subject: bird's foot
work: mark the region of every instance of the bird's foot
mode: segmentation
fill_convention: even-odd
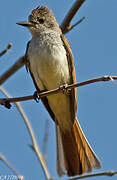
[[[35,101],[36,101],[38,104],[40,99],[39,92],[37,91],[35,91],[33,96]]]
[[[65,85],[61,85],[59,88],[61,92],[62,90],[63,95],[64,94],[70,95],[71,89],[67,89],[68,85],[69,84],[63,84]]]

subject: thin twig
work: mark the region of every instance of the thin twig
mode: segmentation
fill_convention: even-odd
[[[45,131],[43,141],[43,146],[42,150],[44,158],[45,158],[46,154],[47,145],[48,141],[49,133],[49,121],[50,123],[49,119],[47,119],[45,124],[45,128],[44,133]]]
[[[0,76],[0,85],[1,85],[12,75],[19,69],[24,65],[25,61],[25,57],[23,56],[20,58],[19,59],[16,63],[13,63],[15,64],[11,66],[5,73]]]
[[[7,49],[5,49],[0,53],[0,57],[4,55],[12,46],[12,45],[13,44],[9,43],[6,48]]]
[[[0,153],[0,160],[4,162],[9,169],[17,176],[18,180],[24,180],[23,176],[18,173],[11,164],[6,158],[3,154]]]
[[[68,33],[70,31],[79,24],[86,18],[84,17],[81,18],[81,19],[71,26],[69,26],[66,33]]]
[[[98,78],[92,79],[79,83],[68,85],[64,85],[60,87],[49,91],[41,92],[38,93],[39,97],[39,99],[46,96],[51,96],[49,95],[55,94],[60,92],[64,92],[72,89],[75,88],[86,85],[91,84],[96,82],[107,81],[112,81],[117,80],[117,76],[102,76],[104,77],[100,77]],[[35,93],[32,95],[23,97],[9,98],[0,98],[0,104],[6,106],[4,107],[10,108],[10,104],[8,103],[15,102],[30,100],[35,99]]]
[[[43,157],[43,156],[40,151],[38,146],[34,132],[28,119],[28,118],[24,112],[21,106],[18,102],[15,102],[15,104],[17,108],[20,113],[20,114],[24,120],[25,124],[27,128],[32,141],[32,145],[31,146],[33,150],[36,154],[40,162],[42,169],[47,180],[52,180],[52,179],[49,174],[48,167],[47,169],[46,163]],[[0,91],[4,94],[9,98],[11,98],[10,96],[3,87],[0,87]]]
[[[117,174],[117,172],[115,172],[111,170],[110,171],[104,172],[102,172],[90,174],[80,176],[71,178],[67,180],[76,180],[86,178],[92,177],[103,176],[112,176]]]
[[[63,21],[61,25],[60,26],[61,29],[63,33],[64,34],[69,31],[70,27],[69,29],[70,25],[70,24],[77,11],[78,11],[81,6],[85,1],[86,0],[76,0],[76,1],[70,9]]]

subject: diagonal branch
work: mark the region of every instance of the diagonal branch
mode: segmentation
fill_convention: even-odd
[[[103,172],[102,172],[90,174],[80,176],[71,178],[67,180],[76,180],[86,178],[92,177],[103,176],[112,176],[117,174],[117,172],[110,170],[111,171]]]
[[[2,75],[0,77],[0,85],[1,85],[12,75],[19,69],[24,65],[25,61],[25,56],[21,56],[23,57],[20,57],[18,61],[12,66]]]
[[[5,157],[4,155],[0,153],[0,160],[4,162],[9,169],[17,176],[18,180],[24,180],[23,176],[18,173],[10,163]],[[0,177],[0,179],[1,179],[1,178]]]
[[[50,127],[48,126],[50,126],[49,121],[50,123],[49,119],[47,119],[45,124],[45,128],[44,133],[45,131],[43,141],[43,146],[42,150],[44,157],[46,156],[47,145],[49,137],[49,131]],[[45,159],[46,159],[47,158],[45,158]]]
[[[12,46],[12,45],[13,44],[9,43],[6,48],[7,49],[5,49],[0,53],[0,57],[4,55]]]
[[[67,32],[64,33],[68,33],[70,31],[79,24],[86,18],[84,17],[81,18],[81,19],[71,26],[70,25],[67,29]]]
[[[102,76],[104,77],[100,77],[98,78],[92,79],[79,83],[68,85],[64,85],[58,88],[51,90],[50,91],[38,92],[38,97],[39,95],[38,99],[43,98],[41,97],[49,96],[53,94],[55,94],[61,92],[65,93],[66,91],[66,93],[70,91],[68,90],[72,90],[71,89],[86,85],[91,84],[96,82],[107,81],[112,81],[117,80],[117,76]],[[32,95],[23,97],[11,98],[0,98],[0,104],[8,108],[9,109],[11,107],[10,103],[13,102],[23,101],[35,99],[35,93]]]
[[[76,0],[76,1],[71,8],[64,19],[61,25],[60,24],[61,31],[62,29],[63,34],[68,32],[70,28],[70,24],[73,18],[81,6],[85,1],[86,0]]]
[[[18,102],[15,102],[15,104],[19,112],[24,120],[24,122],[27,128],[32,141],[31,149],[32,147],[32,149],[35,153],[40,162],[42,169],[47,180],[52,180],[52,178],[50,177],[48,169],[46,165],[45,159],[44,159],[42,154],[41,153],[37,143],[36,138],[30,123],[27,116],[26,115],[23,110],[21,106]],[[0,91],[6,96],[9,98],[10,98],[10,96],[3,87],[0,87]],[[19,180],[21,180],[20,178]]]

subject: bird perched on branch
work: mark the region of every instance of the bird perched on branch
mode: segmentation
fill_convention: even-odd
[[[24,22],[20,22],[17,24],[27,27],[30,31],[32,35],[32,39],[28,42],[26,53],[26,65],[29,70],[36,88],[38,92],[42,91],[51,90],[59,87],[65,84],[71,84],[76,83],[75,71],[73,58],[71,49],[69,44],[67,40],[62,33],[56,20],[51,11],[47,7],[43,6],[37,8],[33,10],[29,16],[28,21]],[[56,129],[57,151],[57,170],[59,177],[65,174],[69,176],[73,176],[92,171],[91,169],[100,168],[100,163],[98,159],[89,144],[84,134],[76,117],[77,105],[76,88],[69,91],[71,92],[62,93],[62,92],[45,97],[41,99],[46,109],[55,123]]]

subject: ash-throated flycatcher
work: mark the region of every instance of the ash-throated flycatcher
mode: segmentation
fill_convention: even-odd
[[[67,40],[62,33],[56,20],[51,11],[47,7],[43,6],[37,8],[33,10],[29,17],[27,22],[21,22],[16,24],[25,26],[29,29],[32,35],[32,39],[28,43],[26,54],[26,66],[29,70],[37,90],[37,91],[50,90],[57,88],[65,84],[71,84],[76,83],[75,71],[73,58],[71,49],[69,44]],[[60,93],[45,97],[41,99],[46,109],[54,121],[56,125],[57,154],[57,170],[59,177],[65,174],[69,176],[73,176],[91,171],[95,168],[100,168],[100,162],[91,148],[87,140],[84,135],[79,123],[76,117],[77,101],[76,94],[76,89],[73,89],[67,94],[60,92]]]

